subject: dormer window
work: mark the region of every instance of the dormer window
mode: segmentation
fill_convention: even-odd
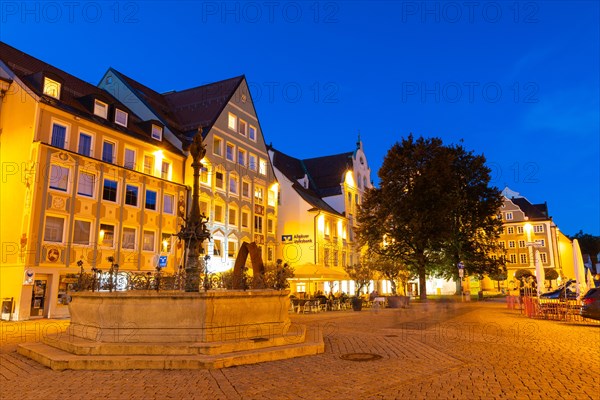
[[[58,82],[47,77],[45,77],[44,80],[43,93],[46,95],[59,99],[60,97],[61,84]]]
[[[156,140],[162,141],[163,128],[157,125],[153,124],[152,125],[151,137]]]
[[[94,114],[101,117],[106,119],[107,118],[108,110],[108,105],[105,103],[101,101],[96,99],[94,102]]]
[[[128,117],[128,113],[119,109],[115,109],[115,123],[116,123],[122,126],[127,127]]]

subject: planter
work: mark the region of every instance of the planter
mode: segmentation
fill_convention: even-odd
[[[361,298],[357,298],[355,297],[354,299],[353,297],[351,301],[352,305],[353,311],[361,311],[362,309],[362,300]]]
[[[410,300],[410,296],[388,296],[388,304],[390,308],[408,308]]]

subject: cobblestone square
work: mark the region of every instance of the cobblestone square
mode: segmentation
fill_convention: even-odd
[[[464,399],[490,398],[513,399],[600,399],[600,324],[593,322],[564,322],[529,319],[498,301],[472,303],[414,303],[407,309],[364,310],[360,312],[344,311],[292,316],[292,321],[307,324],[310,329],[322,330],[325,338],[325,353],[320,355],[216,370],[172,371],[141,370],[133,371],[52,371],[16,353],[17,343],[37,341],[44,335],[59,332],[67,326],[69,320],[39,320],[1,323],[0,394],[1,399],[204,399]]]

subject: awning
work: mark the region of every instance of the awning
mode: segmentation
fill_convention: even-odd
[[[325,281],[348,280],[352,280],[342,268],[336,267],[327,267],[322,265],[308,264],[303,264],[301,265],[292,265],[294,272],[294,279],[299,279],[303,280],[305,279]]]

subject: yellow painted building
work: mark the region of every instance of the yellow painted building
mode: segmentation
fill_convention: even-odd
[[[572,247],[571,242],[559,229],[548,214],[547,204],[533,204],[520,194],[505,187],[503,192],[504,200],[499,216],[503,222],[503,228],[498,242],[505,250],[506,263],[509,287],[514,279],[514,275],[517,270],[526,269],[535,275],[535,258],[546,270],[555,269],[560,277],[574,278]]]
[[[68,315],[68,274],[79,273],[77,262],[81,260],[87,273],[94,267],[106,271],[111,267],[108,258],[113,256],[121,271],[154,271],[160,255],[167,255],[167,270],[172,272],[180,265],[181,253],[172,235],[177,233],[181,220],[178,216],[178,204],[184,205],[188,194],[183,182],[185,154],[163,135],[165,125],[155,120],[142,120],[125,105],[105,91],[0,42],[0,78],[2,85],[0,120],[2,177],[0,226],[2,235],[2,258],[0,268],[0,298],[13,302],[12,319],[19,320],[37,317],[60,317]]]
[[[304,159],[297,159],[273,148],[268,149],[280,185],[281,199],[278,230],[281,236],[281,245],[277,256],[295,269],[295,277],[291,282],[291,292],[301,294],[313,294],[318,291],[325,292],[342,292],[354,294],[354,282],[350,280],[342,267],[360,262],[360,249],[357,244],[354,232],[356,225],[356,215],[365,190],[371,187],[370,171],[360,139],[354,151],[335,155]],[[372,290],[377,285],[374,281],[368,290]]]

